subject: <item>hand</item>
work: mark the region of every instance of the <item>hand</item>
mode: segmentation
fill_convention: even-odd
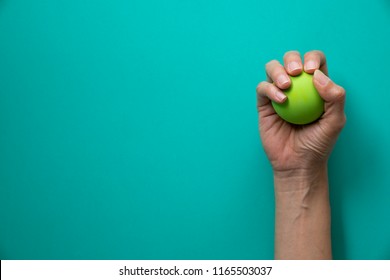
[[[340,132],[345,125],[346,117],[344,112],[345,90],[331,81],[328,77],[326,59],[322,51],[312,51],[305,54],[303,66],[299,52],[291,51],[284,54],[284,67],[278,61],[273,60],[266,64],[267,81],[261,82],[257,87],[257,105],[259,116],[259,128],[264,149],[272,165],[275,176],[310,174],[313,171],[326,166],[328,158]],[[294,125],[285,121],[278,116],[272,107],[271,100],[282,104],[287,98],[280,89],[286,89],[292,84],[288,75],[295,76],[304,71],[314,75],[313,82],[315,87],[325,102],[324,113],[319,120],[307,125]]]

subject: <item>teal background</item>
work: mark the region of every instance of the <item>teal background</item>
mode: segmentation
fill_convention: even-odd
[[[390,259],[390,161],[389,91],[390,1],[278,1],[176,0],[172,1],[120,0],[105,1],[69,0],[44,1],[0,0],[0,259],[273,259],[274,209],[272,171],[262,149],[258,134],[255,90],[257,83],[264,79],[264,64],[271,59],[282,59],[284,52],[295,49],[302,53],[314,49],[322,49],[328,57],[330,76],[347,90],[347,124],[333,152],[329,165],[331,191],[333,252],[336,259]]]

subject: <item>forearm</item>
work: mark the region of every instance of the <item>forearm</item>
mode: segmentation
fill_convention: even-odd
[[[274,173],[276,208],[275,231],[275,259],[331,259],[330,218],[330,212],[328,183],[327,168],[323,167],[313,172],[289,173]]]

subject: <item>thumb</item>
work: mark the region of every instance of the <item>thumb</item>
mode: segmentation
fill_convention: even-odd
[[[327,77],[324,73],[317,69],[314,73],[313,81],[314,85],[322,98],[324,99],[325,103],[325,112],[323,117],[328,117],[336,120],[341,121],[345,119],[344,109],[345,99],[345,90],[341,86],[337,85]]]

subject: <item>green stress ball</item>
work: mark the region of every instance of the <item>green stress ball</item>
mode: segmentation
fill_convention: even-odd
[[[291,76],[291,86],[286,90],[283,91],[287,97],[286,101],[280,104],[272,101],[273,108],[280,117],[289,123],[301,125],[310,123],[318,119],[324,113],[324,100],[321,98],[313,84],[313,76],[303,71],[301,74],[295,77]]]

